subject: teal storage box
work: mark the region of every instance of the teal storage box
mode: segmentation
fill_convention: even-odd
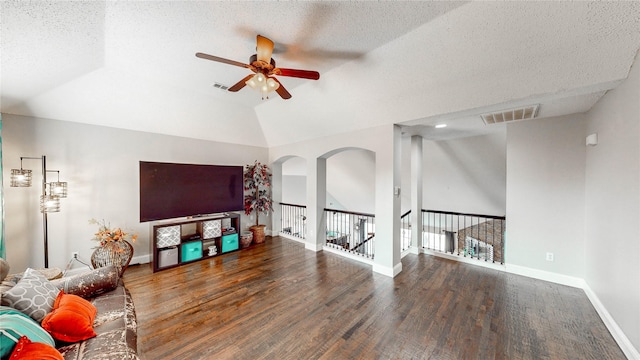
[[[183,243],[181,247],[181,262],[185,262],[202,258],[203,254],[202,247],[202,241],[194,241],[192,242]]]
[[[238,235],[237,233],[235,234],[224,235],[222,236],[221,245],[221,252],[223,253],[231,251],[238,250],[239,248],[239,244]]]

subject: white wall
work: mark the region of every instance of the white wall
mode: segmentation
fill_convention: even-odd
[[[306,176],[294,175],[283,175],[282,182],[282,202],[290,204],[301,205],[306,205]]]
[[[375,212],[375,154],[370,151],[357,149],[353,149],[335,154],[327,159],[327,196],[326,203],[328,208],[365,213],[371,214]]]
[[[585,135],[585,121],[582,115],[569,116],[516,122],[507,126],[507,229],[505,259],[510,264],[580,278],[584,277],[584,247]],[[546,252],[554,253],[555,260],[551,262],[545,259]]]
[[[375,187],[375,154],[370,151],[358,149],[353,149],[333,155],[327,160],[327,183],[326,204],[328,208],[342,210],[369,213],[373,213],[375,199],[373,195]],[[283,173],[283,202],[306,205],[306,163],[303,158],[293,157],[283,163],[282,169]]]
[[[447,141],[423,141],[423,208],[433,210],[449,211],[504,216],[506,212],[506,131],[494,134],[464,138]]]
[[[11,169],[20,167],[20,156],[46,156],[48,169],[60,170],[60,179],[69,183],[69,197],[62,200],[62,212],[49,214],[49,266],[64,267],[70,258],[71,251],[79,251],[81,259],[88,261],[95,243],[91,240],[96,230],[95,226],[87,224],[90,218],[105,219],[115,226],[127,227],[141,236],[135,244],[135,256],[149,255],[149,224],[139,222],[139,181],[138,168],[140,160],[151,161],[233,165],[244,165],[257,161],[266,162],[268,152],[265,148],[214,142],[68,122],[3,114],[3,168],[5,199],[5,231],[7,258],[14,270],[43,266],[42,218],[37,204],[40,189],[37,185],[30,188],[11,188],[8,184]],[[40,183],[41,161],[24,161],[24,167],[34,170],[34,183]],[[243,216],[242,223],[244,228],[254,221]]]
[[[593,108],[587,115],[587,134],[598,133],[598,146],[586,148],[586,194],[585,279],[587,283],[632,343],[636,349],[640,349],[640,64],[637,60],[627,80],[617,88],[607,93]]]
[[[294,156],[283,162],[281,167],[282,175],[282,202],[297,205],[306,205],[306,162],[304,158]]]

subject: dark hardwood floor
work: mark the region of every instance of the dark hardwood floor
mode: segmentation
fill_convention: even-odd
[[[425,255],[408,255],[402,260],[403,272],[393,279],[372,272],[370,267],[331,253],[307,251],[301,243],[278,237],[268,238],[265,244],[154,274],[149,264],[133,266],[125,272],[124,281],[134,297],[138,321],[138,348],[142,359],[595,359],[626,359],[582,290]]]

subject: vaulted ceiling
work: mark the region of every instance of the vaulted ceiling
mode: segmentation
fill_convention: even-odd
[[[127,2],[43,2],[4,1],[0,3],[0,108],[1,112],[93,124],[209,140],[263,146],[273,146],[390,123],[402,124],[406,134],[419,134],[432,139],[450,138],[500,130],[500,125],[485,126],[479,116],[483,113],[540,103],[539,118],[587,111],[604,93],[625,79],[640,47],[640,2],[197,2],[171,1]],[[214,88],[215,83],[231,86],[250,73],[247,69],[195,58],[198,51],[245,63],[255,51],[257,33],[275,41],[274,57],[280,67],[316,70],[322,75],[318,81],[279,77],[294,98],[286,101],[275,95],[266,101],[248,86],[235,94]],[[433,125],[443,122],[450,124],[445,130],[435,130]]]

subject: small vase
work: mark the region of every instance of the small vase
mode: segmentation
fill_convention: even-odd
[[[241,247],[244,248],[248,247],[251,245],[253,238],[253,233],[249,231],[243,231],[241,234],[240,239]]]
[[[104,267],[106,266],[113,265],[118,272],[119,276],[123,276],[122,275],[128,266],[133,256],[133,246],[126,241],[122,240],[120,241],[108,242],[104,245],[96,248],[91,257],[91,261],[94,268]]]
[[[250,227],[250,229],[253,234],[253,241],[257,244],[259,244],[264,243],[265,239],[265,233],[264,228],[265,230],[266,225],[255,225]]]

